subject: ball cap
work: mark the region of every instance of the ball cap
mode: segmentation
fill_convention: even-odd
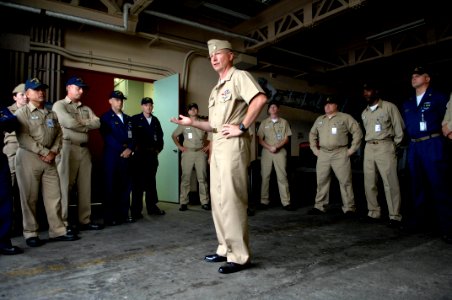
[[[25,90],[25,85],[26,84],[22,83],[18,85],[13,89],[12,94],[23,93]]]
[[[413,74],[423,75],[424,74],[430,75],[430,71],[427,68],[420,66],[416,67],[415,67],[412,73]]]
[[[127,99],[124,95],[123,92],[122,92],[118,90],[114,90],[116,91],[112,91],[110,95],[110,98],[114,98],[122,100],[126,100]]]
[[[149,103],[153,105],[154,103],[153,104],[153,99],[149,97],[144,97],[143,99],[142,97],[141,104],[142,105],[147,104]]]
[[[43,83],[37,78],[31,78],[33,79],[28,79],[25,84],[25,90],[31,89],[36,90],[38,90],[47,89],[49,86]]]
[[[324,105],[329,104],[337,104],[338,106],[339,102],[338,100],[337,97],[328,96],[328,97],[323,100],[323,103]]]
[[[76,76],[71,76],[66,83],[66,86],[71,85],[75,85],[79,87],[88,87],[88,86],[80,77]]]
[[[229,41],[225,40],[212,39],[207,42],[209,51],[209,55],[211,55],[217,51],[220,50],[224,49],[228,49],[232,50],[232,47]]]
[[[194,108],[198,109],[198,105],[195,103],[190,103],[189,105],[188,103],[187,110],[191,110],[190,109]]]

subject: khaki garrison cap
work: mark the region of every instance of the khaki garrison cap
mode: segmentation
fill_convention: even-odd
[[[223,49],[228,49],[232,50],[232,47],[229,41],[223,40],[212,39],[208,41],[209,56],[216,52],[217,51]]]
[[[12,94],[21,93],[23,93],[25,90],[25,85],[26,84],[22,83],[18,85],[17,85],[12,92]]]

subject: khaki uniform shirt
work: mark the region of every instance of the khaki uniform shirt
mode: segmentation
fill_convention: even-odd
[[[6,132],[4,134],[4,144],[3,153],[9,158],[14,157],[16,154],[17,150],[19,146],[16,135],[16,131],[14,131],[10,133]],[[7,108],[11,111],[14,115],[18,108],[16,103],[13,104]]]
[[[58,154],[61,149],[62,143],[62,132],[56,113],[45,108],[41,109],[36,108],[30,101],[26,106],[22,107],[15,112],[20,125],[16,135],[19,142],[19,147],[21,148],[46,157],[50,151]]]
[[[224,80],[220,80],[217,85],[213,88],[209,98],[209,121],[210,125],[213,129],[213,132],[220,131],[224,124],[232,124],[237,125],[241,123],[246,115],[249,102],[259,93],[265,93],[257,82],[248,72],[239,70],[232,66]],[[220,134],[213,134],[213,142],[217,139],[223,139],[227,138]]]
[[[360,147],[362,136],[363,135],[358,123],[351,115],[337,111],[330,119],[327,115],[323,115],[317,118],[309,134],[310,148],[314,153],[318,154],[319,148],[329,151],[339,148],[348,146],[349,140],[349,132],[352,136],[352,141],[349,149],[352,154]]]
[[[451,97],[447,104],[447,108],[442,125],[448,124],[447,125],[448,129],[451,130],[452,130],[452,95],[451,93]]]
[[[395,145],[399,145],[402,141],[404,134],[404,123],[398,108],[393,103],[381,100],[377,104],[377,108],[373,111],[368,107],[363,111],[362,116],[363,124],[366,132],[365,137],[365,141],[389,140],[394,141]]]
[[[84,105],[80,102],[74,104],[67,96],[66,98],[58,101],[53,105],[52,110],[57,114],[59,122],[62,128],[64,140],[69,140],[74,143],[78,144],[87,143],[88,141],[88,130],[97,129],[100,127],[100,120],[89,107]]]
[[[267,144],[271,146],[275,146],[287,137],[292,135],[292,133],[289,124],[286,120],[282,118],[278,118],[277,122],[273,122],[270,117],[262,121],[258,130],[257,135],[262,139],[264,139]]]
[[[183,147],[187,148],[188,149],[194,149],[198,150],[204,147],[204,144],[207,134],[206,132],[200,129],[191,126],[187,126],[179,125],[172,134],[178,136],[182,134],[183,134],[184,138]]]

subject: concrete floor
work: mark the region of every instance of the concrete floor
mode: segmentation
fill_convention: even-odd
[[[190,207],[189,211],[179,213],[177,204],[159,203],[160,207],[166,210],[166,216],[148,216],[133,224],[117,226],[94,232],[82,232],[80,240],[75,242],[52,242],[38,248],[29,248],[22,237],[13,237],[13,243],[24,248],[25,254],[14,256],[0,256],[0,299],[323,299],[452,299],[452,246],[429,234],[405,235],[382,224],[365,224],[357,220],[345,220],[337,209],[325,216],[306,216],[307,206],[290,213],[276,206],[250,217],[250,238],[253,255],[253,267],[235,274],[224,275],[217,272],[219,264],[205,263],[203,259],[204,255],[214,253],[216,246],[215,233],[210,213],[202,210],[199,205]]]

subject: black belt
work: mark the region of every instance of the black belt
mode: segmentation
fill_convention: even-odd
[[[87,147],[88,145],[88,143],[87,142],[81,143],[73,142],[70,140],[65,139],[64,141],[65,141],[71,144],[71,145],[75,145],[81,147]]]
[[[434,133],[432,134],[418,138],[414,139],[411,139],[411,142],[419,142],[427,140],[433,138],[441,136],[442,135],[438,133]]]
[[[392,142],[392,140],[373,140],[365,142],[369,144],[375,144],[373,145],[385,143]]]

